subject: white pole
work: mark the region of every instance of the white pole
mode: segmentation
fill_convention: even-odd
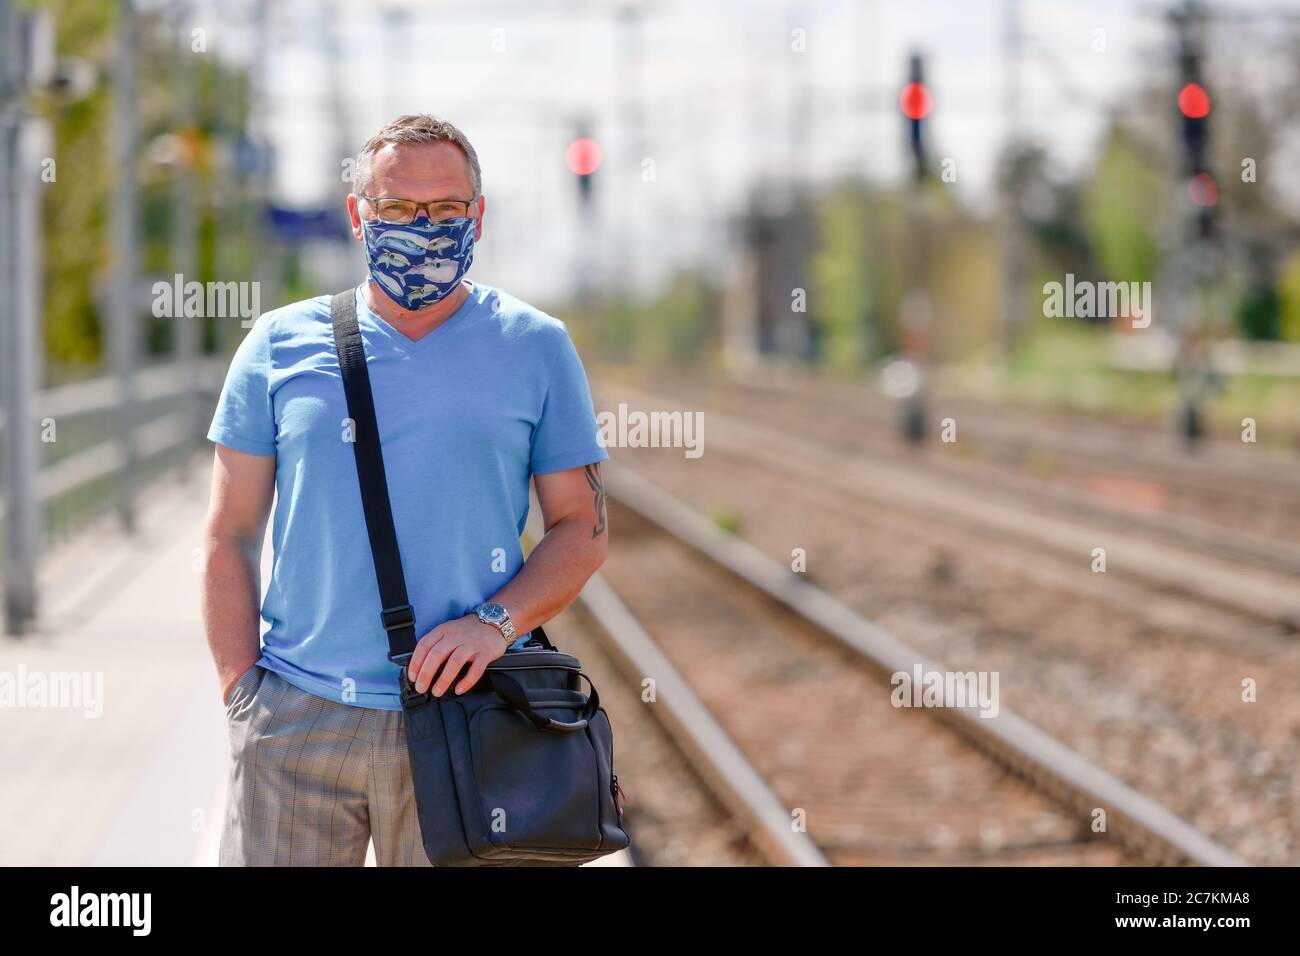
[[[41,141],[44,125],[23,115],[23,99],[27,78],[23,22],[9,0],[0,0],[0,203],[12,213],[0,223],[0,287],[10,291],[0,297],[0,397],[4,414],[3,482],[6,494],[4,522],[5,558],[5,625],[7,633],[21,634],[36,613],[35,571],[39,547],[41,516],[36,487],[39,448],[33,411],[37,362],[36,333],[40,311],[41,242],[38,187],[42,154],[49,146]]]
[[[136,23],[131,0],[118,0],[117,49],[113,67],[111,131],[115,184],[111,214],[113,266],[108,314],[114,373],[121,386],[117,428],[122,454],[117,480],[117,507],[123,527],[129,532],[136,528],[135,492],[138,479],[137,420],[135,378],[140,344],[139,311],[136,307],[137,285],[136,136]]]

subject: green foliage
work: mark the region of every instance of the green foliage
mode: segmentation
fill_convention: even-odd
[[[718,311],[715,295],[698,274],[687,272],[676,275],[665,295],[644,312],[636,330],[636,347],[639,356],[651,362],[697,357],[707,350],[719,333]]]
[[[101,82],[90,96],[59,110],[52,118],[55,147],[56,183],[33,185],[44,190],[44,220],[46,227],[43,246],[46,344],[51,359],[64,364],[92,364],[100,360],[102,338],[97,306],[94,300],[95,279],[106,263],[107,197],[115,174],[104,158],[108,154],[107,129],[109,96],[106,83]],[[114,6],[93,0],[53,0],[46,4],[54,18],[57,51],[62,55],[74,54],[91,60],[103,76],[110,65]]]
[[[607,357],[619,361],[625,361],[633,357],[636,350],[637,328],[641,316],[637,307],[630,299],[620,298],[610,303],[605,314],[605,320],[599,330],[598,341],[603,352]]]
[[[872,192],[857,184],[840,185],[814,205],[818,241],[809,258],[809,317],[815,331],[821,365],[834,375],[853,374],[904,345],[899,314],[909,289],[924,290],[931,304],[930,349],[936,361],[963,355],[995,332],[999,301],[996,235],[988,224],[958,207],[948,186],[933,179],[914,192],[911,186],[899,191]]]
[[[1153,231],[1170,188],[1167,170],[1159,168],[1148,151],[1144,151],[1121,127],[1115,126],[1084,192],[1083,211],[1096,264],[1102,274],[1118,281],[1148,281],[1154,279],[1159,263],[1159,251]]]
[[[870,257],[867,244],[865,204],[861,191],[840,189],[818,205],[816,211],[818,242],[809,264],[810,285],[810,318],[817,336],[821,360],[833,371],[843,372],[861,368],[869,354],[868,318],[872,304],[872,290],[869,270]]]
[[[1247,288],[1239,301],[1237,309],[1237,324],[1246,338],[1253,340],[1276,340],[1280,337],[1282,313],[1282,300],[1277,290],[1271,286],[1261,285]]]
[[[724,532],[731,535],[739,535],[744,525],[742,513],[735,509],[726,507],[714,507],[707,512],[707,516],[714,525]]]
[[[1300,342],[1300,253],[1295,253],[1283,265],[1279,280],[1279,288],[1281,297],[1280,316],[1280,338],[1293,342]]]
[[[959,359],[997,339],[1000,333],[1001,294],[999,235],[991,224],[953,212],[932,229],[930,262],[934,264],[933,271],[925,280],[932,298],[933,326],[930,345],[932,358],[936,363]]]
[[[1168,424],[1177,406],[1179,389],[1175,376],[1167,371],[1143,371],[1118,368],[1111,359],[1109,329],[1070,320],[1043,318],[1034,326],[1005,372],[995,379],[976,378],[981,399],[1012,405],[1087,412],[1160,426]],[[1233,434],[1246,416],[1260,421],[1262,442],[1287,442],[1300,426],[1300,379],[1250,373],[1228,376],[1205,409],[1216,433]]]
[[[133,169],[117,170],[113,163],[111,79],[115,53],[116,5],[94,0],[45,0],[53,19],[57,54],[87,59],[98,72],[98,83],[89,97],[63,106],[43,106],[52,128],[57,179],[43,187],[45,332],[46,353],[52,380],[74,377],[103,361],[106,342],[100,313],[112,256],[109,221],[113,189],[127,176],[140,185],[138,214],[142,240],[139,262],[142,275],[172,275],[172,183],[169,169],[151,164],[147,145],[164,132],[180,134],[191,144],[198,211],[200,282],[215,275],[217,260],[217,210],[213,202],[213,156],[217,138],[238,135],[247,114],[247,80],[218,67],[210,55],[177,58],[178,41],[171,27],[142,12],[137,17],[139,68],[137,105],[139,160]],[[197,70],[198,114],[193,130],[177,129],[174,73],[181,66]],[[168,321],[153,320],[142,303],[145,351],[158,354],[172,347],[172,330]],[[242,214],[248,198],[237,194],[221,198],[228,213]],[[214,346],[210,323],[204,335],[204,348]]]
[[[568,305],[548,306],[549,311],[566,317],[573,335],[580,344],[591,344],[605,360],[653,365],[699,360],[714,353],[720,334],[720,305],[718,293],[694,272],[685,271],[675,275],[662,295],[646,301],[623,297],[594,302],[585,308]]]

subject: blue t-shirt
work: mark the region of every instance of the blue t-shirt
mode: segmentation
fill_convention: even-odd
[[[356,297],[404,573],[420,636],[443,622],[463,616],[507,584],[524,564],[520,541],[528,513],[530,476],[605,461],[585,371],[563,323],[494,288],[472,283],[468,298],[451,318],[415,342],[370,311],[358,289]],[[387,661],[388,640],[378,618],[381,606],[361,503],[347,410],[326,295],[267,312],[254,324],[235,354],[207,438],[240,452],[276,456],[276,498],[272,528],[273,566],[261,612],[268,625],[259,663],[308,693],[359,706],[399,711],[397,666]]]

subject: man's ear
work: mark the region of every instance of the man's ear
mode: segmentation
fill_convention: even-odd
[[[359,240],[363,240],[363,235],[358,199],[355,193],[350,193],[347,198],[347,207],[354,237]]]
[[[484,215],[485,211],[485,197],[480,195],[477,201],[478,209],[478,214],[476,218],[476,224],[475,241],[476,243],[481,240]]]

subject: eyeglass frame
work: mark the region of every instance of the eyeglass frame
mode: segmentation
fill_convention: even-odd
[[[358,192],[359,198],[364,199],[376,207],[376,218],[372,221],[383,222],[389,222],[378,217],[378,201],[391,200],[411,203],[415,208],[411,219],[405,223],[389,223],[395,225],[405,225],[415,221],[422,210],[430,222],[444,222],[450,220],[434,220],[431,214],[431,206],[437,204],[452,203],[465,205],[465,216],[451,218],[477,218],[471,215],[470,211],[482,196],[476,195],[469,200],[443,199],[423,202],[419,202],[399,197],[384,196],[380,197],[372,197]]]

